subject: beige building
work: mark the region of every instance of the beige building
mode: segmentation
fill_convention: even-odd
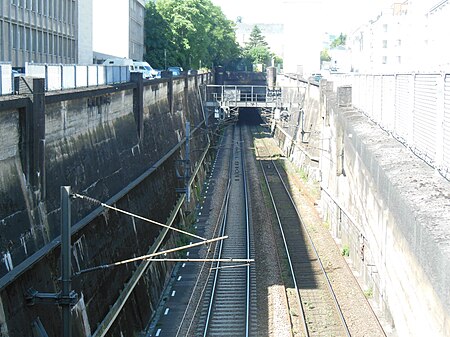
[[[92,0],[1,0],[0,5],[0,61],[11,62],[13,67],[24,67],[25,62],[46,63],[92,63],[92,38],[91,34],[92,20]]]

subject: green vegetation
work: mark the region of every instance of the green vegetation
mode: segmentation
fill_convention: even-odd
[[[237,42],[235,31],[235,23],[227,19],[220,7],[213,4],[211,0],[157,0],[148,2],[146,6],[144,30],[145,30],[145,60],[155,68],[164,69],[169,66],[180,66],[186,69],[212,68],[220,65],[228,69],[245,70],[252,70],[252,64],[270,65],[273,59],[276,66],[282,66],[282,59],[272,53],[259,28],[255,26],[245,48],[241,48]]]
[[[320,59],[321,63],[324,61],[328,62],[331,61],[331,56],[329,54],[329,50],[326,48],[322,50],[320,54]]]
[[[215,5],[209,0],[158,0],[154,3],[149,1],[146,6],[145,25],[145,59],[153,66],[157,68],[164,68],[172,65],[181,66],[186,69],[208,67],[224,64],[240,56],[240,49],[235,36],[234,23],[226,18],[219,7]]]
[[[349,247],[348,245],[344,245],[342,249],[342,256],[349,257]]]
[[[364,293],[365,297],[369,299],[373,297],[373,289],[374,288],[370,287],[368,289],[364,291]]]
[[[282,59],[280,58],[270,51],[270,48],[265,40],[265,38],[260,29],[256,24],[253,28],[248,41],[243,51],[243,55],[245,59],[249,60],[252,64],[260,64],[264,66],[270,66],[272,62],[272,58],[274,61],[274,66],[282,66]]]
[[[340,34],[336,39],[334,39],[330,46],[331,48],[335,48],[339,46],[344,46],[346,43],[347,36],[345,34],[341,33]]]

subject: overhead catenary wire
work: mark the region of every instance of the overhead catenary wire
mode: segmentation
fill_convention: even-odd
[[[137,261],[148,260],[153,259],[153,257],[159,256],[174,252],[188,248],[190,248],[205,244],[214,242],[228,238],[228,236],[222,236],[220,237],[211,239],[196,243],[190,244],[183,246],[163,251],[145,255],[137,257],[116,262],[108,264],[101,265],[89,268],[84,269],[74,273],[74,276],[77,276],[86,273],[103,269],[106,269],[126,264],[132,263]],[[253,262],[246,259],[244,260],[230,259],[231,260],[226,262]],[[166,258],[160,260],[169,261],[172,259]]]
[[[189,232],[158,222],[127,211],[111,206],[91,197],[86,196],[75,193],[71,194],[75,197],[89,201],[96,204],[100,204],[101,206],[130,216],[138,219],[164,227],[174,231],[176,231],[201,240],[202,240],[204,244],[207,240],[207,239]]]

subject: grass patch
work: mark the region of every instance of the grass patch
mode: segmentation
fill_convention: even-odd
[[[342,253],[341,251],[342,256],[349,257],[349,249],[348,245],[344,245],[342,249]]]
[[[368,289],[364,291],[364,294],[367,299],[369,299],[373,298],[373,289],[374,288],[370,287]]]

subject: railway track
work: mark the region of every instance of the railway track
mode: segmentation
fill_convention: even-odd
[[[251,294],[255,292],[250,288],[255,286],[251,274],[252,267],[248,265],[238,265],[231,263],[222,263],[218,262],[213,264],[204,293],[196,336],[249,336],[251,329],[250,325],[251,319]],[[215,251],[214,258],[220,259],[233,258],[248,259],[252,258],[251,245],[251,236],[247,184],[245,170],[245,158],[240,125],[233,127],[233,137],[229,163],[228,183],[224,203],[224,208],[219,235],[228,235],[227,239],[218,244]]]
[[[260,160],[261,167],[278,223],[277,231],[281,238],[279,250],[288,262],[284,264],[284,271],[290,274],[285,279],[289,302],[293,336],[351,336],[328,278],[312,241],[305,227],[302,222],[301,217],[289,192],[289,188],[283,179],[276,161],[272,160],[272,155],[266,146],[257,149],[257,155]],[[258,132],[253,129],[252,133]]]

